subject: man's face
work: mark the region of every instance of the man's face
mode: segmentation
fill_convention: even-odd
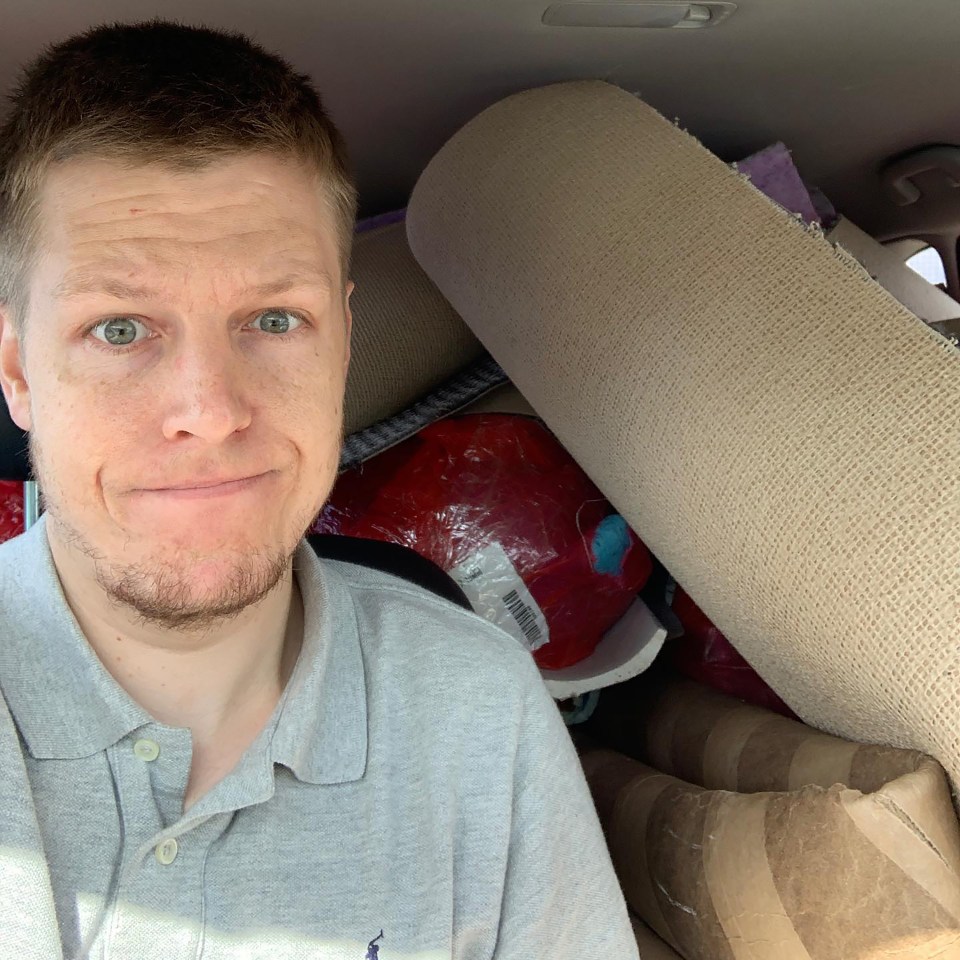
[[[0,339],[0,377],[14,421],[29,432],[57,564],[69,563],[94,575],[109,594],[152,621],[170,626],[201,626],[257,600],[278,582],[298,541],[328,495],[336,474],[349,343],[350,316],[332,215],[314,178],[299,166],[271,156],[252,154],[218,160],[205,169],[183,172],[157,166],[129,168],[101,159],[73,159],[50,172],[41,195],[41,249],[31,274],[29,307],[22,349],[7,318]]]

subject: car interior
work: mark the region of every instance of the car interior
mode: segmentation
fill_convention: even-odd
[[[950,0],[881,4],[858,0],[663,0],[506,0],[468,5],[433,0],[265,2],[101,0],[92,5],[7,0],[0,82],[12,88],[19,67],[49,43],[101,22],[161,17],[242,30],[312,75],[349,146],[359,182],[361,213],[352,261],[354,332],[344,431],[354,468],[442,417],[494,412],[541,420],[656,559],[657,584],[577,668],[542,673],[570,725],[644,958],[809,960],[960,957],[960,443],[954,414],[960,404],[960,88],[955,82],[960,6]],[[663,596],[682,588],[785,709],[680,674],[668,654],[679,632]],[[321,554],[384,568],[464,605],[462,583],[403,546],[330,537],[311,540]],[[30,481],[24,438],[4,414],[0,430],[3,480]]]

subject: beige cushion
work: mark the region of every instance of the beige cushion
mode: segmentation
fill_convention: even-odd
[[[761,707],[754,706],[693,681],[682,679],[657,668],[630,683],[605,691],[591,722],[592,737],[601,739],[604,744],[671,775],[710,789],[750,792],[791,790],[812,784],[827,788],[839,783],[866,793],[874,793],[889,781],[912,773],[928,764],[938,766],[919,751],[850,742],[819,731]],[[929,794],[931,805],[924,818],[945,823],[945,830],[936,843],[951,850],[950,858],[960,865],[960,843],[957,822],[942,773],[940,787]]]
[[[404,225],[399,223],[361,234],[355,240],[351,272],[356,288],[351,301],[353,316],[352,355],[345,402],[345,431],[347,435],[404,409],[482,353],[479,343],[413,258],[406,240]]]
[[[682,131],[626,92],[600,82],[575,82],[522,93],[491,107],[454,136],[422,174],[408,209],[408,233],[415,256],[541,416],[643,539],[755,668],[805,720],[853,740],[910,746],[937,757],[960,785],[960,436],[960,352],[902,307],[845,254],[788,216]]]
[[[535,411],[512,383],[505,383],[479,399],[463,410],[462,414],[487,413],[502,413],[527,416],[536,416]]]
[[[585,750],[582,758],[624,892],[632,909],[688,960],[768,960],[861,960],[865,958],[943,958],[960,955],[960,835],[942,768],[918,752],[847,743],[686,681],[660,691],[604,693],[600,727],[616,732],[623,746],[663,767],[659,770],[612,750]]]

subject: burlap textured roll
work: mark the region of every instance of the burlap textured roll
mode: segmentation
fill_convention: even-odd
[[[574,82],[521,93],[492,106],[455,134],[426,168],[408,206],[408,236],[418,261],[540,415],[623,516],[746,658],[805,721],[848,739],[914,748],[937,758],[960,785],[960,549],[960,352],[895,301],[849,257],[787,215],[696,141],[624,90],[599,82]]]

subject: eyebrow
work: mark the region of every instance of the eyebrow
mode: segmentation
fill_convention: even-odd
[[[69,275],[54,287],[52,292],[55,299],[64,300],[88,294],[103,294],[121,300],[151,300],[160,298],[159,292],[151,287],[108,277],[91,275],[86,273]],[[327,291],[333,288],[331,278],[323,271],[314,269],[304,273],[290,273],[276,279],[264,282],[248,288],[245,292],[260,297],[273,297],[299,287],[320,287]]]
[[[66,278],[54,287],[52,291],[54,298],[61,300],[69,299],[92,293],[105,294],[117,299],[146,300],[156,296],[156,291],[149,287],[130,283],[108,277],[76,276]]]

